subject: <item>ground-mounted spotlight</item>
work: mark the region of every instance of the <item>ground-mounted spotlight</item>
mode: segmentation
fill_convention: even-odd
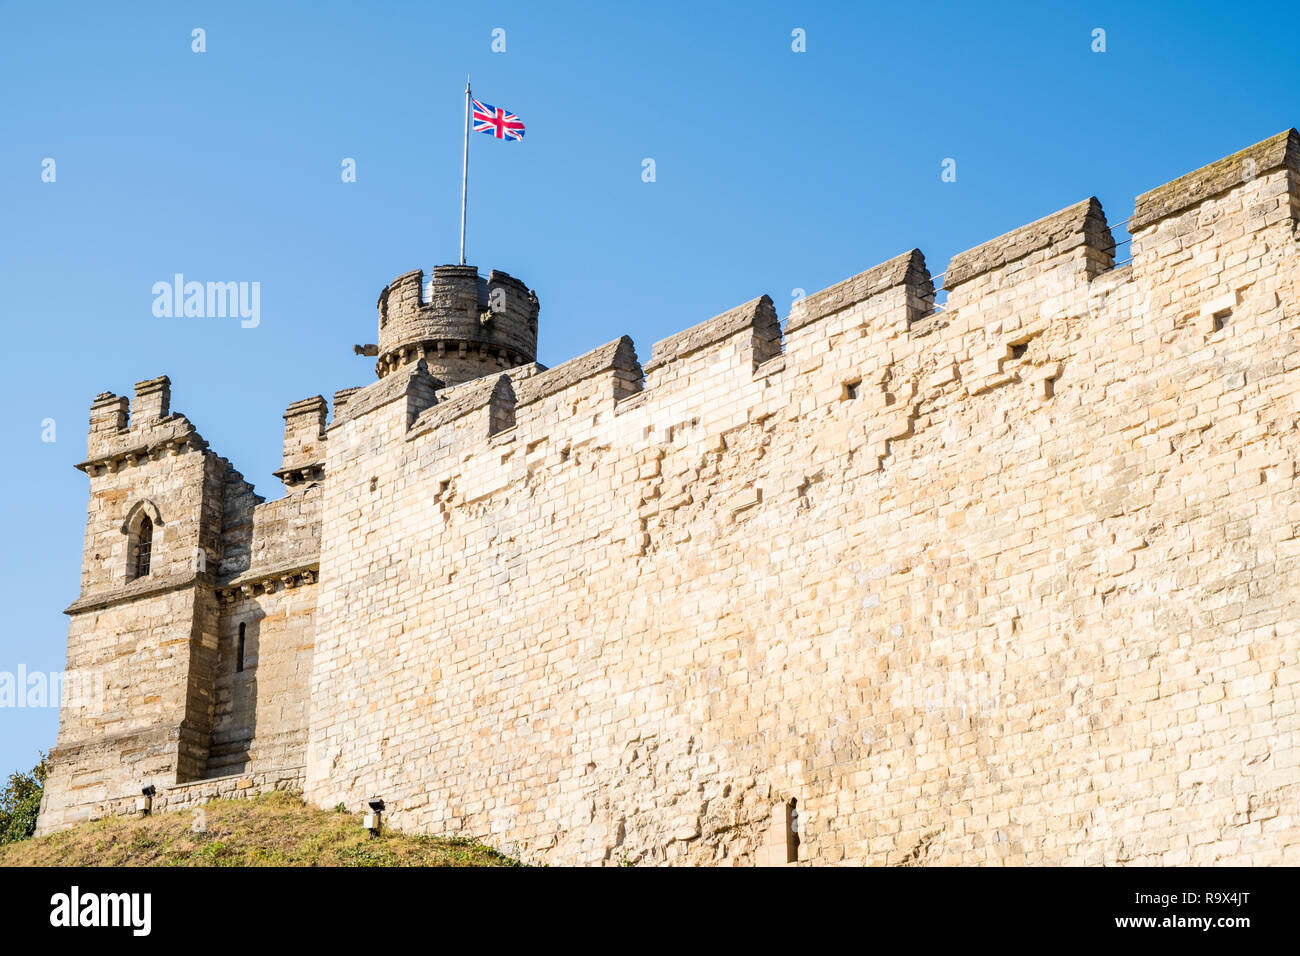
[[[372,797],[367,802],[371,812],[364,816],[363,825],[369,832],[371,838],[379,837],[381,831],[382,823],[382,813],[385,808],[384,799],[377,797]]]
[[[156,787],[153,784],[142,786],[141,793],[142,795],[136,799],[136,810],[139,815],[146,816],[150,814],[152,807],[152,800],[156,792]]]

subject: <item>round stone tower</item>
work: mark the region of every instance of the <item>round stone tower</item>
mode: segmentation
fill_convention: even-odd
[[[432,374],[448,386],[535,361],[539,304],[536,295],[515,277],[493,269],[485,281],[474,266],[436,265],[426,293],[423,269],[402,274],[383,290],[378,299],[379,332],[377,374],[382,377],[400,366],[423,358]]]

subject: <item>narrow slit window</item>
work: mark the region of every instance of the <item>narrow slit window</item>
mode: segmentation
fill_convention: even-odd
[[[236,672],[243,672],[245,668],[246,628],[246,622],[241,622],[239,626],[237,646],[236,665]]]
[[[151,564],[153,529],[153,522],[147,515],[142,518],[137,533],[133,560],[132,579],[147,576],[150,572]]]

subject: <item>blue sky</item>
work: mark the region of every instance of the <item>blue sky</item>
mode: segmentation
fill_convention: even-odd
[[[283,409],[293,400],[373,380],[373,360],[353,357],[351,344],[375,341],[376,295],[398,273],[457,260],[464,75],[472,71],[476,97],[516,112],[529,128],[523,144],[473,137],[468,262],[513,273],[536,290],[541,303],[539,359],[550,366],[627,333],[644,361],[652,343],[766,291],[785,314],[795,287],[812,292],[917,246],[937,274],[954,253],[1095,194],[1113,222],[1128,218],[1136,194],[1300,122],[1293,63],[1300,5],[1156,3],[890,4],[880,2],[709,4],[657,2],[646,4],[254,3],[8,4],[0,36],[0,295],[7,359],[3,383],[2,575],[8,626],[0,630],[0,671],[62,669],[69,604],[77,595],[88,479],[70,466],[84,458],[88,406],[96,393],[168,373],[174,405],[269,498],[277,497]],[[191,280],[260,282],[261,322],[154,317],[152,286],[180,272]],[[54,743],[58,714],[52,709],[0,708],[0,773],[27,766]],[[343,158],[356,160],[357,182],[340,181]],[[956,159],[957,182],[940,181],[944,159]],[[193,28],[206,30],[206,53],[191,51]],[[41,182],[43,159],[56,160],[56,182]],[[505,29],[506,52],[491,51],[493,29]],[[806,52],[791,51],[793,29],[806,31]],[[1094,28],[1106,30],[1106,52],[1092,52]],[[655,159],[656,182],[642,182],[643,159]],[[42,441],[43,420],[55,419],[55,442]]]

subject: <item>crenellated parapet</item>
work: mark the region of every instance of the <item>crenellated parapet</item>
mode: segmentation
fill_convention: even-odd
[[[164,456],[206,450],[207,444],[184,415],[170,411],[170,381],[165,375],[136,384],[130,412],[127,397],[108,392],[97,395],[91,406],[86,459],[75,467],[93,476]]]
[[[786,379],[798,394],[800,378],[816,402],[866,390],[882,403],[871,446],[880,448],[907,431],[924,390],[956,386],[969,397],[1015,382],[1028,382],[1040,400],[1050,399],[1062,363],[1032,342],[1110,299],[1134,316],[1150,298],[1143,266],[1153,255],[1149,237],[1160,230],[1171,262],[1201,263],[1228,257],[1223,248],[1277,228],[1276,244],[1292,243],[1299,204],[1300,140],[1291,130],[1140,197],[1133,220],[1135,265],[1116,269],[1116,243],[1100,201],[1094,196],[954,256],[941,277],[948,301],[936,309],[934,280],[921,250],[914,249],[796,302],[783,330],[771,298],[762,296],[655,343],[643,368],[626,336],[548,370],[526,362],[467,386],[455,372],[447,379],[427,348],[423,354],[429,380],[416,400],[411,386],[420,376],[346,392],[344,408],[336,402],[335,422],[357,419],[405,395],[405,429],[411,438],[454,426],[460,443],[486,440],[510,431],[536,442],[542,432],[584,431],[615,407],[672,408],[683,388],[698,396],[716,388],[720,400],[749,381]],[[421,295],[422,272],[399,277],[381,300],[381,315],[398,324],[381,355],[421,322],[439,323],[444,315],[470,316],[502,274],[483,282],[472,267],[436,268],[428,296]],[[856,340],[878,360],[840,371],[828,360],[828,352]],[[908,354],[920,377],[910,384],[889,380],[891,365]],[[535,300],[527,293],[528,308],[506,317],[521,324],[535,317]],[[1225,262],[1225,268],[1252,269],[1247,253]],[[1238,219],[1220,215],[1225,203],[1238,210]]]
[[[536,355],[539,305],[536,295],[519,280],[495,269],[484,279],[473,266],[436,266],[427,284],[422,269],[402,274],[383,290],[378,301],[379,327],[377,373],[381,377],[404,365],[423,359],[434,376],[451,385],[533,361]]]

